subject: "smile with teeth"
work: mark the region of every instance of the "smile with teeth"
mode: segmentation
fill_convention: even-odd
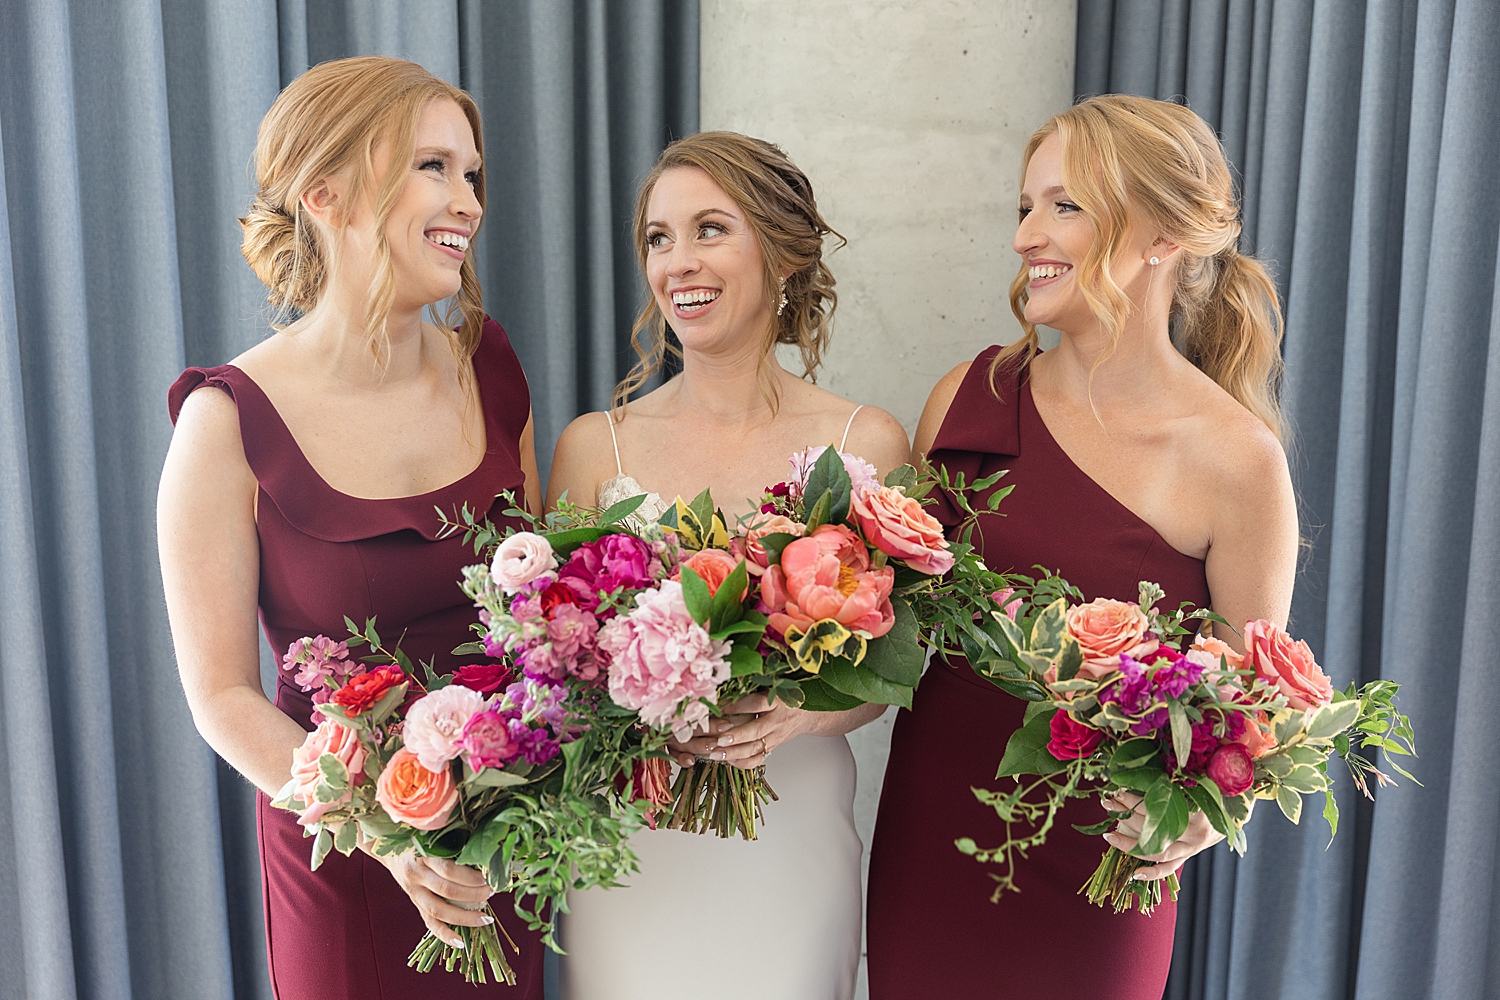
[[[428,239],[437,244],[452,247],[461,251],[467,251],[470,242],[468,237],[456,233],[441,231],[433,231],[425,234]]]
[[[684,313],[692,313],[704,308],[720,296],[721,290],[699,289],[672,293],[671,298],[673,305],[680,311]]]
[[[1051,278],[1066,273],[1072,269],[1072,265],[1052,265],[1032,265],[1029,269],[1029,280],[1036,281]]]

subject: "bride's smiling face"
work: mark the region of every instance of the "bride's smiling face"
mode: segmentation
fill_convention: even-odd
[[[648,198],[646,236],[646,276],[656,304],[687,351],[710,352],[740,347],[749,337],[756,345],[769,326],[772,309],[766,293],[764,258],[755,233],[742,210],[705,171],[694,167],[676,167],[661,174]]]

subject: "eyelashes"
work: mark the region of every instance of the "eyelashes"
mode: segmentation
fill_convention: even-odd
[[[439,174],[446,171],[447,164],[440,158],[431,158],[420,163],[418,170],[423,171],[435,168]],[[477,189],[481,174],[477,171],[471,171],[464,174],[464,178],[471,188]]]
[[[698,227],[699,238],[712,238],[726,234],[728,230],[726,226],[715,222],[703,222]],[[646,234],[645,243],[647,249],[660,249],[663,241],[670,238],[667,233],[660,231],[653,231]]]

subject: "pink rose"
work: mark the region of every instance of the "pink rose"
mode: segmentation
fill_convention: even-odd
[[[314,790],[321,779],[319,760],[323,753],[333,754],[348,770],[350,787],[357,784],[362,775],[367,752],[359,740],[355,731],[332,720],[325,719],[305,740],[301,746],[293,750],[292,776],[297,782],[295,797],[305,802],[305,807],[298,817],[298,822],[305,827],[316,823],[330,810],[348,803],[351,799],[351,792],[347,789],[338,800],[326,803],[317,801]]]
[[[741,559],[722,549],[710,548],[694,553],[680,564],[691,569],[705,582],[711,597],[716,595],[720,586],[740,563]]]
[[[851,503],[851,512],[868,541],[887,556],[903,560],[912,569],[933,576],[941,576],[952,568],[954,562],[941,523],[925,512],[919,500],[907,497],[896,489],[881,487],[854,491]]]
[[[788,534],[798,538],[804,534],[805,526],[782,515],[759,516],[750,522],[744,533],[731,541],[731,550],[745,558],[749,575],[761,576],[769,564],[768,556],[761,541],[768,534]]]
[[[496,552],[490,569],[493,581],[508,594],[515,594],[524,586],[556,568],[557,561],[550,542],[533,532],[520,532],[503,539]]]
[[[1022,597],[1015,596],[1015,588],[1007,587],[990,594],[990,598],[993,602],[1001,607],[1003,613],[1014,622],[1022,603]]]
[[[506,718],[493,709],[476,713],[466,724],[458,744],[466,756],[469,766],[476,772],[486,767],[499,768],[520,756],[521,748],[511,737]]]
[[[780,564],[769,569],[762,579],[762,603],[771,610],[769,625],[784,635],[793,626],[804,631],[817,621],[831,619],[854,631],[860,631],[875,639],[888,633],[895,622],[890,596],[894,581],[894,569],[888,565],[878,570],[859,570],[841,561],[838,555],[846,549],[840,534],[823,529],[836,527],[826,524],[809,536],[789,543],[783,551]],[[865,547],[855,539],[860,551]],[[853,535],[840,527],[839,531]]]
[[[437,771],[461,752],[460,741],[465,727],[472,716],[485,708],[485,698],[478,693],[455,683],[428,694],[414,702],[406,713],[404,736],[406,748],[418,756],[423,766],[430,771]]]
[[[1236,742],[1221,744],[1208,761],[1206,772],[1208,778],[1214,781],[1225,796],[1236,796],[1246,791],[1254,784],[1254,766],[1251,754],[1243,744]]]
[[[458,800],[458,791],[447,764],[437,771],[425,768],[411,750],[403,748],[397,751],[380,775],[376,784],[376,800],[396,822],[407,824],[419,830],[435,830],[445,826]]]
[[[1303,710],[1331,703],[1333,691],[1331,683],[1318,664],[1306,643],[1300,640],[1295,641],[1284,631],[1264,619],[1247,623],[1244,634],[1245,644],[1244,665],[1255,670],[1256,675],[1277,687],[1293,709]]]
[[[1121,653],[1138,660],[1145,660],[1160,647],[1158,641],[1146,637],[1149,620],[1138,605],[1107,599],[1099,599],[1068,610],[1066,621],[1068,632],[1079,642],[1085,661],[1078,672],[1087,678],[1098,679],[1119,668]]]
[[[1059,761],[1084,758],[1092,754],[1104,739],[1104,733],[1074,719],[1070,712],[1058,711],[1052,716],[1050,727],[1052,736],[1048,744],[1048,752]]]

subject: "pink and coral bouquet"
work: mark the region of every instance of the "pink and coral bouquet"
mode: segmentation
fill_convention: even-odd
[[[996,776],[1016,778],[1016,788],[1000,792],[974,790],[1005,822],[1006,840],[997,848],[981,848],[969,837],[956,842],[960,851],[1004,867],[994,899],[1013,889],[1016,857],[1043,843],[1058,811],[1068,799],[1126,791],[1143,796],[1141,838],[1128,854],[1111,846],[1082,892],[1094,903],[1149,913],[1160,902],[1163,880],[1175,899],[1176,878],[1140,882],[1131,876],[1186,832],[1192,815],[1200,813],[1240,854],[1247,848],[1244,829],[1256,800],[1273,798],[1289,820],[1299,822],[1303,795],[1322,792],[1331,833],[1337,831],[1338,811],[1326,765],[1335,754],[1345,760],[1360,792],[1390,780],[1358,751],[1375,747],[1401,773],[1409,777],[1390,757],[1414,753],[1411,725],[1393,706],[1398,685],[1386,680],[1335,690],[1307,646],[1266,620],[1245,625],[1243,656],[1217,638],[1196,635],[1199,620],[1228,624],[1216,614],[1184,605],[1169,615],[1156,610],[1163,593],[1154,583],[1141,583],[1138,603],[1101,599],[1085,603],[1066,581],[1050,575],[1038,581],[1020,615],[993,615],[983,624],[988,640],[971,660],[977,673],[1029,702],[1025,725],[1010,737]],[[1130,814],[1114,814],[1085,833],[1102,833]]]

